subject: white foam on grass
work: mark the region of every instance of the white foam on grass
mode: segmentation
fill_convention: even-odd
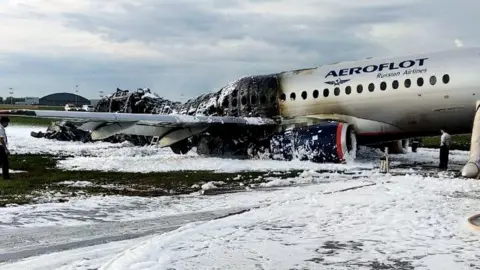
[[[341,170],[359,168],[371,169],[377,166],[382,153],[378,150],[362,147],[355,161],[344,164],[321,164],[296,160],[288,161],[268,160],[242,160],[223,158],[207,158],[199,156],[193,151],[185,155],[177,155],[168,148],[160,148],[148,146],[144,147],[135,146],[127,142],[119,144],[100,142],[89,143],[71,142],[35,138],[30,135],[31,131],[42,131],[42,127],[28,126],[10,126],[8,132],[11,152],[18,154],[38,154],[71,155],[72,157],[58,162],[58,167],[67,170],[88,170],[111,171],[149,173],[147,172],[178,171],[206,170],[218,172],[263,171],[287,171],[295,169],[300,170]],[[392,164],[401,163],[416,163],[427,164],[436,166],[438,162],[438,149],[430,149],[420,148],[417,153],[410,152],[406,154],[390,155]],[[462,151],[452,150],[450,154],[450,164],[465,164],[468,159],[468,151]]]
[[[467,196],[480,190],[480,182],[473,180],[403,176],[390,177],[377,175],[369,178],[378,185],[325,195],[325,185],[289,188],[280,193],[274,203],[242,214],[204,223],[193,223],[175,231],[153,237],[118,255],[100,269],[190,269],[205,266],[217,269],[293,269],[305,268],[312,269],[370,269],[374,263],[392,265],[396,260],[410,265],[417,269],[443,269],[447,265],[453,269],[472,269],[472,264],[478,266],[480,244],[477,233],[467,226],[466,218],[479,210],[477,198]],[[338,183],[327,184],[334,188]]]
[[[6,129],[9,145],[9,149],[12,154],[41,154],[64,155],[72,155],[76,156],[89,155],[94,155],[98,152],[104,152],[107,148],[111,151],[115,151],[131,145],[130,143],[116,144],[101,142],[88,143],[64,141],[53,140],[42,138],[36,138],[29,135],[32,131],[36,132],[40,131],[45,132],[47,127],[37,126],[18,126],[14,125],[9,127]]]
[[[257,205],[274,202],[284,192],[280,190],[270,191],[253,191],[238,193],[222,194],[214,196],[202,196],[202,191],[210,189],[214,186],[222,186],[222,181],[204,183],[200,192],[187,195],[155,197],[150,198],[129,196],[80,196],[68,198],[67,202],[55,202],[27,205],[17,205],[9,207],[0,208],[0,214],[2,218],[0,222],[0,227],[9,228],[24,227],[59,226],[71,226],[91,224],[97,222],[114,221],[137,220],[153,218],[164,216],[216,210]],[[342,186],[350,186],[352,181],[356,183],[363,180],[352,180],[351,176],[345,175],[332,178],[328,174],[316,176],[294,178],[290,179],[290,183],[317,183],[326,190],[330,190],[330,183],[334,182]],[[89,182],[63,182],[63,185],[89,186]],[[268,186],[282,186],[273,184]]]
[[[92,170],[148,173],[149,172],[206,170],[218,172],[263,171],[279,170],[288,171],[293,169],[304,170],[317,170],[321,169],[332,170],[341,170],[360,167],[365,168],[373,168],[372,160],[361,160],[346,164],[321,164],[298,160],[288,161],[264,160],[242,160],[223,158],[207,158],[199,156],[192,151],[185,155],[177,155],[168,148],[160,148],[148,146],[140,147],[127,143],[115,144],[102,142],[88,143],[59,141],[40,138],[35,138],[30,135],[31,131],[39,131],[40,127],[22,126],[11,126],[8,131],[11,152],[17,154],[41,154],[70,155],[75,156],[58,162],[58,167],[67,170]]]

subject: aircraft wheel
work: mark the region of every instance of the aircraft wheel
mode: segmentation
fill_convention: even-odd
[[[210,155],[211,151],[210,147],[210,143],[211,139],[210,138],[206,136],[202,136],[199,140],[199,141],[197,145],[197,154],[200,155]]]
[[[215,155],[219,156],[223,155],[224,151],[223,140],[221,137],[216,137],[214,138],[213,139],[211,145],[212,143],[212,145],[210,149],[212,154]]]
[[[187,138],[183,140],[175,143],[170,146],[171,150],[176,154],[185,154],[189,152],[192,147],[191,146]]]

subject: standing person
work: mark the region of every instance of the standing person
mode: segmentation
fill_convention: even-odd
[[[440,151],[440,161],[439,168],[442,169],[447,169],[448,167],[449,153],[451,138],[451,136],[447,133],[445,128],[444,127],[441,131],[442,135],[441,134]]]
[[[2,171],[3,179],[10,179],[9,171],[9,167],[8,156],[10,153],[7,146],[8,146],[8,141],[5,129],[9,124],[9,120],[10,121],[8,117],[1,117],[0,120],[0,162],[2,165]]]

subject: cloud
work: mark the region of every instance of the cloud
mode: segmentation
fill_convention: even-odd
[[[0,91],[5,97],[8,87],[14,87],[17,95],[42,96],[57,91],[71,91],[76,84],[80,85],[82,95],[93,98],[98,95],[98,91],[113,92],[117,87],[130,89],[147,86],[165,97],[173,99],[186,98],[217,89],[243,75],[260,74],[315,66],[331,62],[374,56],[396,55],[424,51],[455,48],[455,39],[461,39],[465,46],[479,45],[480,40],[474,28],[478,21],[474,10],[480,10],[480,3],[459,0],[453,5],[445,0],[371,0],[367,1],[301,0],[272,0],[254,1],[226,0],[119,0],[115,1],[35,0],[9,0],[0,4],[0,31],[4,36],[0,45],[0,70],[5,76],[0,77]]]

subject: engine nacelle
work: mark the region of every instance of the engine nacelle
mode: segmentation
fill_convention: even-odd
[[[313,125],[294,128],[273,135],[270,141],[270,150],[273,159],[291,160],[292,159],[308,160],[313,162],[324,163],[330,162],[335,163],[343,162],[348,160],[352,160],[356,157],[357,145],[356,135],[353,127],[349,124],[341,122],[332,121]]]

